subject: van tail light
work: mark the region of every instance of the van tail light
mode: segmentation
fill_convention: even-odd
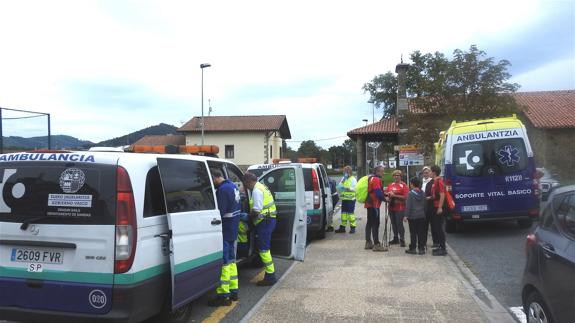
[[[539,186],[539,181],[540,175],[538,171],[535,171],[533,174],[533,181],[532,186],[533,194],[537,197],[539,197],[540,193]]]
[[[531,233],[532,234],[527,235],[526,240],[526,253],[527,255],[530,248],[534,248],[537,244],[537,238],[535,234]]]
[[[451,180],[445,180],[445,187],[446,191],[452,192],[452,184]]]
[[[126,170],[122,166],[117,166],[117,187],[116,210],[115,254],[115,258],[114,273],[125,273],[131,268],[134,260],[137,236],[136,215],[134,197],[129,176]]]
[[[460,220],[462,219],[461,215],[457,213],[453,213],[451,216],[452,219],[455,220]]]
[[[320,207],[320,198],[319,181],[317,173],[315,169],[312,169],[312,174],[313,194],[313,199],[314,209],[319,209]]]
[[[530,217],[538,217],[540,212],[539,208],[535,208],[533,209],[529,209],[528,213]]]

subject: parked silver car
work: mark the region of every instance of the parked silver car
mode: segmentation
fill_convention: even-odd
[[[540,196],[542,202],[546,202],[552,189],[560,185],[559,181],[556,174],[552,174],[548,169],[544,168],[537,168],[537,170],[540,175],[539,180]],[[543,205],[540,207],[543,208]]]

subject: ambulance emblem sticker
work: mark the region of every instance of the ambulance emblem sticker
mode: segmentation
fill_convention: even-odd
[[[60,186],[62,190],[66,193],[75,193],[79,191],[83,186],[85,182],[85,175],[83,171],[77,168],[67,168],[61,175],[59,181]]]
[[[517,148],[512,145],[506,145],[497,151],[499,161],[500,163],[509,167],[513,167],[514,166],[520,162],[519,151]]]

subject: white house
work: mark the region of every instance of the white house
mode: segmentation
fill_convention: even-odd
[[[204,145],[218,145],[220,150],[219,156],[230,160],[240,167],[246,167],[250,165],[262,163],[271,163],[273,159],[282,158],[284,150],[284,140],[292,138],[285,115],[260,115],[258,116],[214,116],[204,117]],[[201,145],[202,141],[201,134],[201,117],[194,117],[180,128],[178,132],[185,134],[185,145]]]

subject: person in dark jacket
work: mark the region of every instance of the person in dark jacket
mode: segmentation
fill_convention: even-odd
[[[426,199],[425,212],[425,217],[424,230],[425,232],[424,245],[427,245],[427,241],[428,237],[427,233],[431,227],[432,214],[433,208],[433,201],[431,195],[431,188],[433,185],[434,180],[431,173],[431,168],[428,166],[424,166],[422,170],[422,184],[421,188],[423,192],[424,191]],[[437,241],[436,235],[434,230],[431,230],[433,243],[432,248],[437,248]]]
[[[221,217],[222,223],[223,249],[223,258],[224,262],[221,270],[220,285],[216,290],[217,296],[216,298],[208,302],[208,306],[229,306],[233,300],[238,300],[238,278],[237,267],[235,262],[236,258],[234,246],[238,236],[238,229],[241,209],[239,189],[231,180],[225,179],[220,171],[216,170],[211,170],[213,181],[217,189],[216,196]]]
[[[405,252],[409,254],[416,254],[416,246],[418,249],[418,254],[422,255],[425,254],[425,236],[427,232],[424,231],[425,217],[425,203],[426,205],[425,193],[420,188],[421,182],[416,176],[410,179],[410,190],[407,198],[406,205],[405,215],[409,222],[410,240],[409,248]]]

